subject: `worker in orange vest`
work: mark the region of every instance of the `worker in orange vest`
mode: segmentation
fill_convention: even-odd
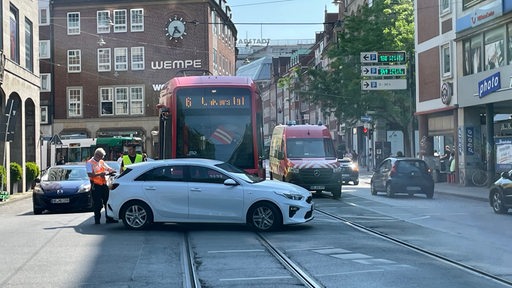
[[[94,155],[91,159],[86,162],[86,167],[88,175],[90,179],[91,185],[91,190],[93,205],[94,216],[95,220],[95,224],[100,224],[101,210],[104,206],[105,209],[106,223],[117,223],[117,221],[112,218],[107,216],[107,212],[106,211],[107,207],[107,203],[109,196],[109,189],[107,183],[106,174],[109,173],[116,172],[104,162],[103,159],[106,154],[105,150],[101,148],[97,148],[94,153]]]

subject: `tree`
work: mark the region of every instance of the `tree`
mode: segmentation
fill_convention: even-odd
[[[384,120],[391,128],[403,131],[406,153],[410,154],[411,149],[410,142],[409,124],[413,121],[414,103],[408,90],[382,91],[361,91],[361,72],[360,53],[367,51],[406,51],[413,55],[414,45],[414,14],[412,0],[379,0],[373,2],[372,7],[364,6],[358,14],[346,17],[343,25],[344,31],[338,37],[338,43],[329,49],[328,55],[332,62],[327,70],[309,69],[308,74],[310,81],[308,88],[308,94],[312,102],[321,104],[324,108],[336,111],[335,115],[341,123],[345,123],[348,127],[352,126],[368,111],[375,111],[374,119],[379,120]]]

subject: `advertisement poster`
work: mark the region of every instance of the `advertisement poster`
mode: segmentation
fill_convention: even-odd
[[[506,172],[512,169],[512,137],[495,137],[496,155],[496,173]]]

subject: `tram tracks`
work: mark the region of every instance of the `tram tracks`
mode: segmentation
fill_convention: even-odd
[[[409,249],[438,260],[449,264],[453,266],[479,276],[484,277],[493,281],[510,286],[512,287],[512,281],[505,279],[482,270],[444,256],[429,250],[425,249],[413,244],[403,241],[397,238],[380,232],[376,230],[354,222],[335,214],[316,208],[315,212],[339,221],[345,224],[358,230],[378,237],[402,246]]]
[[[283,267],[294,277],[307,288],[324,288],[325,286],[311,276],[295,262],[285,255],[285,253],[272,244],[270,240],[260,233],[256,232],[254,233],[260,242],[271,255],[280,262]],[[182,248],[184,277],[183,278],[183,288],[202,288],[195,261],[195,257],[189,233],[185,232]]]

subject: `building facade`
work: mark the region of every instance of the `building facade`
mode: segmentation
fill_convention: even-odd
[[[183,75],[185,70],[206,70],[215,75],[235,75],[236,30],[231,20],[231,11],[225,0],[192,0],[188,1],[166,0],[142,1],[94,1],[54,0],[47,6],[49,19],[48,32],[43,34],[46,38],[41,40],[42,46],[48,46],[46,58],[41,59],[41,68],[47,80],[46,88],[41,95],[43,115],[47,115],[43,133],[47,135],[78,135],[88,138],[118,136],[134,136],[143,138],[149,157],[155,157],[157,149],[158,112],[157,108],[159,93],[166,82],[177,75]]]
[[[0,37],[0,110],[6,112],[2,115],[0,133],[2,138],[0,142],[2,161],[1,165],[7,168],[7,183],[6,188],[12,193],[26,190],[24,173],[21,181],[12,187],[10,181],[10,163],[15,162],[22,166],[24,172],[26,162],[39,162],[39,152],[38,148],[40,136],[39,126],[40,122],[39,99],[39,66],[37,62],[38,52],[38,8],[36,2],[25,0],[14,0],[10,1],[1,1],[0,12],[1,18],[0,33],[3,37]]]
[[[512,114],[512,102],[510,98],[511,80],[512,46],[512,0],[465,0],[461,1],[445,0],[431,2],[416,0],[416,33],[417,111],[419,125],[421,150],[424,155],[432,155],[433,151],[447,145],[452,147],[456,162],[456,181],[465,185],[471,185],[471,175],[477,170],[486,170],[490,178],[494,177],[501,167],[512,166],[507,159],[497,159],[496,140],[502,133],[501,129],[495,129],[495,124],[498,114]]]

